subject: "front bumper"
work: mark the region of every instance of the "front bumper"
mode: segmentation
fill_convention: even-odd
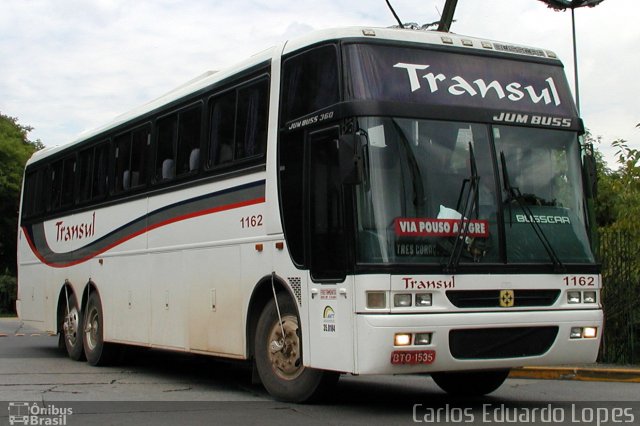
[[[427,314],[356,314],[357,337],[355,374],[404,374],[446,371],[511,368],[526,365],[547,365],[592,363],[596,360],[603,330],[603,311],[597,310],[560,310],[513,312],[478,312]],[[536,329],[541,327],[557,328],[557,335],[550,341],[547,349],[536,355],[513,356],[507,349],[504,357],[499,355],[491,358],[469,358],[453,357],[450,348],[450,332],[457,330],[505,330],[506,336],[511,330]],[[435,361],[430,364],[408,365],[393,365],[390,360],[394,350],[435,350]],[[432,333],[431,345],[394,347],[394,333]],[[598,333],[596,338],[570,338],[570,332],[573,327],[598,327]],[[506,348],[510,343],[508,336],[504,342],[487,342],[488,345],[501,345]]]

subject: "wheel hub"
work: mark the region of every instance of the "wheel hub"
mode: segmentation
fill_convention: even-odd
[[[298,333],[298,322],[296,317],[290,315],[282,318],[282,326],[277,322],[274,323],[269,338],[269,359],[273,369],[276,374],[283,379],[290,380],[294,379],[302,373],[303,367],[301,358],[300,341]]]
[[[99,330],[99,314],[96,308],[90,310],[87,323],[84,331],[87,337],[86,341],[90,349],[94,349],[98,344]]]
[[[66,338],[73,347],[76,344],[77,338],[77,331],[79,327],[79,315],[77,310],[75,307],[65,316],[65,320],[63,326],[63,330]]]

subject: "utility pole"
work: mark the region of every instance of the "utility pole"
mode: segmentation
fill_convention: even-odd
[[[580,111],[580,98],[579,94],[578,71],[577,46],[576,38],[575,17],[575,9],[581,7],[593,7],[605,0],[539,0],[546,4],[550,8],[557,10],[562,10],[571,9],[572,27],[573,54],[574,70],[574,86],[576,107],[579,114]]]
[[[444,32],[449,32],[453,19],[455,11],[457,4],[457,0],[446,0],[441,19],[438,26],[437,30]]]

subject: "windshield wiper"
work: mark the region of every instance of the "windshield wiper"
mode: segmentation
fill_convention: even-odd
[[[503,151],[500,151],[500,158],[503,177],[504,189],[507,191],[508,197],[506,201],[509,207],[509,225],[512,226],[511,202],[515,200],[517,204],[525,214],[534,232],[542,244],[549,257],[553,264],[556,271],[564,271],[564,266],[554,250],[551,244],[542,229],[540,225],[534,218],[533,214],[527,205],[522,202],[522,198],[523,196],[518,187],[514,187],[511,185],[507,168],[505,156]]]
[[[478,219],[479,191],[479,183],[480,177],[477,171],[477,166],[472,144],[469,142],[470,172],[470,177],[463,180],[455,211],[461,212],[461,216],[457,234],[455,238],[448,262],[445,268],[445,272],[454,272],[459,264],[466,239],[467,239],[470,219],[475,211],[475,218]],[[469,188],[463,201],[467,184]],[[479,260],[474,254],[474,262]],[[462,204],[462,211],[460,209]]]

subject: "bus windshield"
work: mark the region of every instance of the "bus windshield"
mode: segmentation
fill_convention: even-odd
[[[593,263],[585,226],[578,143],[575,132],[455,122],[393,118],[366,117],[359,120],[359,127],[368,140],[364,165],[364,181],[356,188],[357,212],[357,258],[360,263],[427,263],[436,264],[481,263]]]

